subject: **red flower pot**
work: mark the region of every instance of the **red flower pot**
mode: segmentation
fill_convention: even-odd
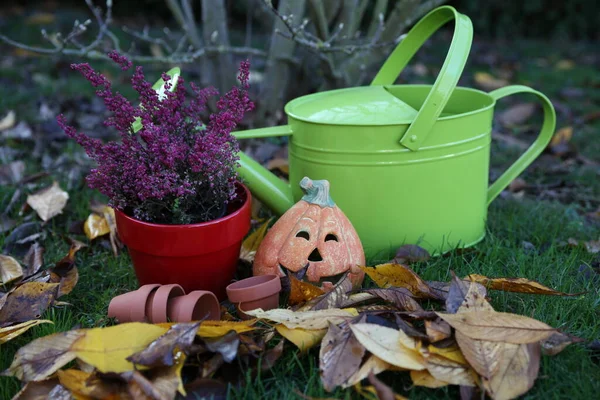
[[[196,290],[207,290],[213,292],[220,301],[226,298],[225,289],[232,279],[236,270],[242,241],[250,229],[251,207],[251,193],[243,184],[238,184],[236,200],[229,205],[228,214],[222,218],[204,223],[184,225],[172,225],[156,224],[139,221],[126,215],[119,210],[115,210],[117,228],[120,239],[128,248],[139,284],[142,285],[154,283],[165,284],[180,284],[187,293]]]

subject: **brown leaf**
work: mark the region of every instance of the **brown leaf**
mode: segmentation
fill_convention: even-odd
[[[91,373],[82,371],[76,369],[58,370],[57,373],[60,384],[71,392],[75,398],[96,398],[101,399],[110,398],[110,396],[115,394],[120,390],[114,385],[110,385]]]
[[[511,292],[548,295],[567,296],[574,296],[581,295],[581,293],[568,294],[562,292],[556,291],[537,282],[529,280],[525,278],[489,278],[482,275],[474,274],[470,274],[465,278],[483,285],[490,289]]]
[[[379,400],[397,400],[398,396],[391,388],[378,379],[375,375],[371,373],[368,378],[369,381],[373,386],[375,388],[376,394]]]
[[[187,394],[185,398],[190,400],[201,399],[224,400],[227,398],[228,390],[228,385],[218,380],[198,378],[186,386],[185,387]]]
[[[345,383],[341,385],[344,389],[355,385],[360,383],[363,379],[367,378],[371,374],[376,375],[384,371],[389,370],[395,370],[400,369],[392,365],[372,354],[367,357],[365,362],[361,365],[359,370],[348,379]]]
[[[406,266],[399,264],[383,264],[373,267],[359,267],[381,288],[397,287],[406,288],[417,298],[429,298],[440,299],[439,295],[430,288],[413,270]]]
[[[457,314],[435,313],[440,317],[450,324],[454,328],[468,337],[475,339],[520,344],[537,342],[546,338],[557,330],[540,321],[524,316],[515,314],[483,310],[474,310],[476,311],[462,312]]]
[[[277,170],[281,171],[284,175],[289,176],[289,162],[287,159],[281,158],[275,158],[270,160],[267,164],[267,169],[271,170],[269,171]]]
[[[1,376],[13,376],[22,381],[35,381],[44,379],[51,375],[63,366],[75,359],[76,355],[70,348],[86,333],[75,330],[73,331],[68,331],[46,336],[36,339],[19,349],[16,353],[10,367],[6,370],[2,372]]]
[[[187,354],[195,338],[201,322],[193,323],[179,323],[172,326],[166,333],[155,340],[145,349],[128,357],[127,360],[135,364],[151,367],[162,366],[171,366],[175,364],[180,352]]]
[[[349,324],[347,324],[342,328],[334,324],[330,324],[328,331],[321,343],[319,358],[319,368],[321,376],[321,381],[325,390],[330,392],[339,386],[343,385],[358,371],[365,353],[365,349],[355,337],[353,334]]]
[[[384,300],[395,305],[398,309],[406,311],[422,311],[423,309],[417,301],[413,298],[413,294],[407,289],[402,287],[393,287],[385,289],[381,288],[377,289],[369,289],[364,291],[364,292],[375,295]]]
[[[294,275],[290,274],[288,276],[291,286],[290,294],[288,299],[289,305],[295,305],[302,304],[306,302],[324,294],[324,291],[320,288],[307,282],[301,281],[297,279]]]
[[[78,271],[75,265],[75,254],[82,248],[88,246],[76,240],[72,240],[72,243],[68,253],[65,257],[57,262],[54,267],[50,269],[50,282],[55,283],[59,283],[59,287],[57,297],[60,297],[71,292],[77,283],[78,281]]]
[[[221,354],[217,353],[203,363],[200,377],[205,378],[209,378],[213,376],[221,367],[224,363],[223,357]]]
[[[404,245],[397,249],[395,256],[391,263],[400,264],[409,264],[428,261],[430,259],[430,255],[428,251],[416,245],[408,244]]]
[[[179,361],[172,366],[161,367],[152,369],[150,373],[150,379],[155,389],[166,399],[172,399],[176,398],[176,393],[178,392],[183,395],[186,395],[181,376],[181,372],[185,362],[185,355],[179,359]]]
[[[439,318],[433,321],[425,320],[425,326],[426,332],[431,342],[437,342],[449,338],[451,335],[451,328],[449,324]]]
[[[476,372],[484,378],[489,379],[497,372],[499,365],[503,346],[503,342],[493,342],[489,341],[472,339],[457,331],[455,337],[458,344],[464,356]]]
[[[419,371],[411,370],[410,372],[411,380],[415,386],[420,386],[430,388],[438,388],[446,386],[450,383],[442,381],[437,379],[427,370],[423,370]]]
[[[25,163],[22,161],[14,161],[7,164],[0,165],[0,184],[4,185],[11,184],[15,184],[19,182],[22,178],[25,171]]]
[[[40,318],[46,309],[53,303],[56,298],[59,284],[55,283],[26,282],[8,295],[5,306],[0,311],[0,327],[4,327],[12,324]]]
[[[344,303],[349,299],[347,294],[352,288],[352,283],[350,280],[349,275],[347,272],[336,284],[330,291],[317,298],[313,299],[310,303],[310,309],[315,311],[342,307]]]
[[[240,340],[238,335],[235,331],[231,331],[222,337],[218,338],[205,338],[204,341],[207,349],[213,352],[220,353],[225,361],[229,363],[235,359],[239,346]]]
[[[14,400],[44,400],[55,399],[55,397],[50,397],[50,393],[57,394],[57,391],[53,392],[56,388],[61,386],[56,378],[26,383],[24,387],[11,399]],[[60,397],[56,400],[70,400],[70,397]]]
[[[135,400],[169,400],[173,397],[167,397],[156,388],[148,378],[147,378],[138,371],[127,371],[119,374],[128,384],[127,392]]]
[[[263,356],[262,360],[261,369],[263,372],[271,369],[282,355],[284,346],[284,340],[280,340],[280,342],[274,347],[266,351]]]
[[[40,246],[38,242],[34,242],[30,247],[27,253],[24,257],[23,261],[26,267],[24,272],[24,276],[30,276],[38,272],[43,265],[44,261],[43,258],[44,248]]]
[[[274,218],[270,218],[269,220],[265,222],[257,229],[248,236],[244,240],[241,247],[240,254],[240,258],[252,264],[256,253],[266,234],[271,221]]]
[[[54,323],[49,320],[31,320],[22,323],[3,328],[0,328],[0,344],[5,343],[17,337],[28,330],[32,327],[44,323]]]
[[[474,386],[476,385],[474,372],[470,368],[469,366],[459,363],[447,358],[432,353],[425,357],[426,363],[426,367],[433,377],[440,381],[447,382],[451,384],[467,386]]]
[[[476,72],[474,75],[474,79],[478,86],[482,88],[487,91],[491,91],[508,85],[510,83],[504,79],[497,78],[486,72]]]
[[[492,376],[490,380],[483,380],[484,387],[490,396],[496,400],[504,400],[513,399],[529,391],[533,386],[539,370],[540,356],[540,343],[518,344],[502,343],[502,354],[500,358],[500,364],[496,373]]]
[[[566,348],[569,344],[581,342],[583,341],[583,339],[575,337],[560,332],[556,332],[546,339],[545,339],[540,342],[541,350],[544,355],[553,356],[559,353]]]
[[[446,309],[448,313],[457,313],[461,307],[468,309],[475,307],[476,305],[481,306],[481,300],[485,301],[485,297],[487,292],[484,286],[475,282],[469,282],[463,281],[454,275],[452,279],[446,300]]]
[[[5,255],[0,255],[0,284],[6,284],[22,277],[23,277],[23,271],[21,265],[12,257]]]
[[[36,211],[38,215],[43,221],[47,221],[53,217],[61,213],[65,206],[69,197],[68,193],[62,190],[57,182],[54,182],[52,186],[48,187],[28,196],[27,199],[27,204]]]
[[[500,114],[498,118],[499,122],[503,125],[507,127],[511,127],[522,124],[528,120],[534,113],[536,108],[536,103],[521,103],[513,106],[509,108],[505,111]]]

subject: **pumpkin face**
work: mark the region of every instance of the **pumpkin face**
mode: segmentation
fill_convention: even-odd
[[[329,197],[329,183],[325,181],[313,181],[305,177],[301,182],[301,186],[307,194],[278,220],[268,232],[256,253],[253,269],[254,275],[275,274],[283,277],[289,272],[297,277],[322,286],[326,290],[330,289],[345,272],[350,271],[350,278],[354,287],[359,287],[364,278],[364,272],[357,266],[365,264],[363,247],[357,234],[349,220]]]

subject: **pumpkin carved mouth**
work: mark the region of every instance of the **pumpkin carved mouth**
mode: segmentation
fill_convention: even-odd
[[[335,285],[343,278],[346,273],[346,271],[337,274],[329,276],[324,276],[320,278],[318,282],[310,282],[320,286],[325,289],[328,289]],[[305,267],[297,271],[293,271],[285,267],[283,264],[279,263],[279,269],[282,276],[287,276],[292,275],[297,279],[302,281],[306,275],[308,269],[311,263],[310,261]],[[317,262],[319,261],[312,261]]]

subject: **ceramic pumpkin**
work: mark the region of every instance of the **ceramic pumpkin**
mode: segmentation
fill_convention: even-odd
[[[257,251],[253,266],[253,275],[277,274],[284,277],[288,271],[297,277],[322,286],[326,290],[330,289],[345,272],[350,271],[350,278],[354,287],[359,287],[364,279],[364,272],[357,266],[365,264],[364,250],[358,235],[348,218],[335,204],[329,195],[329,182],[325,180],[312,180],[306,177],[301,180],[300,185],[305,195],[274,224],[263,240]]]

